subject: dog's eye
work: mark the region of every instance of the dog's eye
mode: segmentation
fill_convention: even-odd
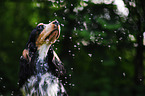
[[[40,25],[38,26],[37,27],[38,30],[43,30],[44,29],[44,25]]]

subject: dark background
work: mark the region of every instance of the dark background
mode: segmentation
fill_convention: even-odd
[[[145,48],[145,42],[143,35],[145,31],[145,5],[144,0],[123,0],[124,4],[128,11],[128,15],[125,16],[117,11],[117,6],[112,2],[107,3],[107,0],[100,0],[100,3],[94,3],[88,0],[60,0],[36,1],[28,2],[24,0],[21,2],[11,2],[13,1],[0,2],[0,96],[7,96],[14,95],[15,90],[17,90],[18,86],[19,59],[26,44],[29,36],[33,28],[35,28],[37,24],[42,22],[47,23],[56,19],[60,22],[61,26],[61,35],[59,39],[54,45],[55,50],[64,64],[67,71],[65,85],[64,85],[69,95],[70,96],[145,96],[145,82],[144,78],[145,74],[145,58],[144,60],[145,54],[144,50]]]

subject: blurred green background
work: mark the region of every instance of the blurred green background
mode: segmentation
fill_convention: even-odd
[[[66,75],[67,77],[64,85],[69,95],[70,96],[145,96],[145,82],[144,78],[145,74],[145,51],[144,53],[145,45],[145,4],[143,0],[58,0],[38,1],[32,0],[31,2],[26,0],[14,2],[7,0],[4,2],[0,2],[0,96],[9,96],[14,95],[18,87],[19,59],[24,48],[28,40],[28,38],[31,32],[36,26],[39,23],[48,23],[56,19],[60,22],[61,26],[61,35],[59,39],[54,45],[54,49],[64,64],[67,71]]]

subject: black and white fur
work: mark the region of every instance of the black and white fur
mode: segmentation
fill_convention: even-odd
[[[59,58],[53,49],[51,45],[57,40],[60,34],[60,27],[58,21],[54,21],[48,24],[44,24],[42,23],[38,24],[36,28],[31,32],[28,43],[27,42],[26,47],[23,51],[23,53],[20,59],[20,73],[19,78],[20,78],[19,82],[20,88],[21,91],[23,96],[68,96],[61,82],[60,81],[61,76],[65,73],[65,70],[63,65]]]

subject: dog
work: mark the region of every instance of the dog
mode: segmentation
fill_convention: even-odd
[[[44,24],[42,23],[38,24],[36,28],[34,28],[30,35],[29,39],[24,50],[23,50],[21,58],[20,56],[20,61],[19,84],[19,88],[22,94],[22,96],[68,96],[68,95],[60,79],[63,75],[65,72],[64,66],[62,62],[60,60],[58,56],[53,49],[51,45],[59,38],[60,34],[60,26],[58,21],[56,20],[48,24]]]

